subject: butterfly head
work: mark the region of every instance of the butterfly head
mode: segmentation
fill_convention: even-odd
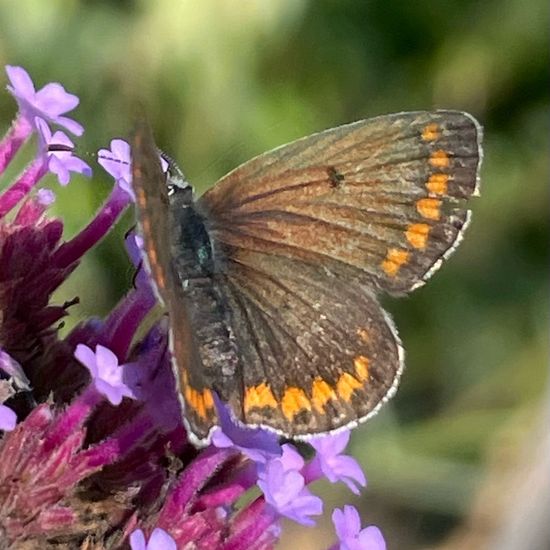
[[[172,158],[163,152],[159,150],[163,172],[166,174],[166,184],[168,187],[168,195],[171,196],[177,192],[185,190],[188,191],[192,191],[192,187],[181,170]]]

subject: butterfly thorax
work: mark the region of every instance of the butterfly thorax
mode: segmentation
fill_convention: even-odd
[[[213,276],[214,268],[211,243],[205,225],[205,220],[196,210],[194,206],[191,186],[184,188],[174,188],[170,196],[170,208],[172,220],[171,224],[175,231],[172,240],[172,256],[177,259],[177,269],[178,275],[184,287],[188,286],[190,280],[201,279],[209,280]]]

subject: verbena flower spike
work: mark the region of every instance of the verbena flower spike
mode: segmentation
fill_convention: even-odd
[[[75,270],[86,253],[110,231],[133,199],[129,145],[118,138],[99,152],[99,162],[114,179],[113,191],[91,221],[74,238],[63,239],[63,221],[49,216],[48,208],[56,198],[51,191],[38,187],[49,171],[65,186],[75,172],[91,177],[91,168],[74,154],[72,141],[59,127],[79,137],[84,127],[64,114],[78,106],[79,99],[54,82],[37,90],[24,68],[7,66],[8,90],[16,100],[20,110],[0,145],[0,174],[34,131],[39,135],[36,156],[0,195],[0,480],[0,534],[8,548],[174,550],[178,548],[237,550],[266,550],[274,548],[280,536],[283,516],[310,527],[323,509],[323,501],[311,491],[310,484],[321,477],[346,484],[355,494],[367,481],[355,460],[343,454],[350,433],[313,440],[314,457],[306,462],[292,444],[281,445],[273,434],[236,425],[222,403],[218,402],[221,423],[209,447],[198,451],[187,441],[168,350],[168,319],[162,318],[144,333],[143,321],[157,303],[147,273],[141,268],[140,237],[132,231],[126,236],[126,247],[137,272],[132,287],[104,319],[84,319],[63,338],[57,328],[79,298],[63,304],[52,303],[52,295]],[[357,512],[346,507],[333,515],[341,549],[384,548],[379,530],[361,530]],[[240,499],[249,490],[255,498]]]

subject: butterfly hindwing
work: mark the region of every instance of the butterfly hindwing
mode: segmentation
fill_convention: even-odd
[[[295,438],[302,438],[336,429],[368,418],[393,393],[403,366],[401,347],[393,325],[369,289],[333,270],[302,261],[241,248],[223,250],[227,257],[224,291],[229,298],[242,365],[243,397],[240,410],[233,407],[234,415],[245,424],[263,426]]]

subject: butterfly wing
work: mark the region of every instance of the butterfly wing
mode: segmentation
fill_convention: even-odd
[[[197,207],[206,218],[224,292],[229,299],[242,366],[242,400],[232,403],[234,415],[247,424],[263,425],[295,438],[335,429],[368,418],[395,390],[402,367],[402,351],[392,323],[375,298],[378,289],[401,294],[420,286],[453,250],[470,216],[462,202],[477,193],[481,132],[478,123],[467,114],[449,111],[395,114],[355,123],[311,136],[259,156],[230,173],[198,200]]]
[[[344,263],[362,279],[381,289],[395,293],[405,293],[423,284],[453,249],[469,219],[469,212],[462,203],[478,191],[481,130],[479,124],[468,114],[452,111],[404,113],[379,117],[335,128],[297,141],[259,156],[230,173],[200,198],[199,205],[210,219],[213,239],[245,248],[255,247],[292,257],[307,252],[320,263],[328,260]]]
[[[329,268],[304,260],[264,252],[228,247],[222,251],[226,255],[224,292],[230,304],[241,363],[242,386],[240,408],[231,403],[235,416],[246,424],[266,427],[290,437],[301,438],[353,424],[370,416],[392,395],[403,367],[402,349],[390,319],[379,306],[371,288],[349,277],[335,266]]]
[[[173,225],[179,222],[174,218],[169,199],[166,177],[161,168],[159,154],[154,142],[150,128],[144,121],[139,121],[132,137],[132,185],[135,191],[138,222],[144,242],[143,248],[145,263],[158,293],[168,312],[170,321],[170,342],[175,373],[181,387],[180,393],[184,410],[186,423],[190,436],[195,438],[195,443],[201,443],[206,440],[212,427],[217,424],[217,415],[211,391],[202,373],[201,364],[186,308],[186,298],[174,267],[171,243],[176,232]]]

